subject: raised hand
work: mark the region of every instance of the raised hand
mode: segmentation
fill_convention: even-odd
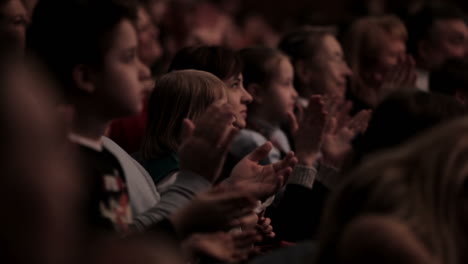
[[[309,100],[309,104],[307,108],[304,112],[302,118],[299,122],[299,127],[294,135],[296,152],[300,164],[308,166],[313,166],[318,157],[318,155],[322,142],[325,129],[327,113],[325,111],[325,104],[322,96],[314,95]]]
[[[342,165],[347,155],[351,149],[351,142],[357,134],[364,133],[367,128],[371,115],[371,110],[362,110],[348,121],[341,127],[337,129],[337,124],[336,119],[332,118],[330,120],[329,128],[323,142],[322,149],[323,158],[322,161],[325,165],[336,168],[340,168]]]
[[[416,71],[415,62],[411,55],[405,55],[399,63],[383,77],[382,84],[379,90],[379,94],[378,98],[379,102],[383,100],[386,96],[400,89],[404,89],[413,88],[416,81],[417,76]]]
[[[229,145],[239,130],[232,126],[234,119],[233,111],[229,105],[217,103],[209,107],[205,113],[200,117],[196,124],[186,118],[183,124],[183,140],[178,152],[181,170],[187,170],[198,174],[213,182],[218,178],[225,161]]]
[[[257,226],[257,231],[258,229],[260,236],[261,234],[263,238],[273,238],[277,235],[273,232],[273,227],[271,224],[271,219],[264,216],[264,212],[262,212],[259,216]]]
[[[284,159],[273,164],[267,165],[260,165],[259,161],[265,158],[272,149],[272,144],[268,142],[253,151],[239,162],[234,168],[229,178],[224,182],[222,184],[232,185],[246,191],[261,200],[275,194],[286,182],[293,169],[297,162],[297,160],[292,152],[287,155]]]
[[[171,218],[172,223],[180,236],[184,237],[192,233],[209,232],[213,232],[223,230],[243,224],[239,219],[245,216],[252,214],[257,201],[246,192],[233,188],[229,189],[218,187],[199,195],[187,206],[174,214]]]

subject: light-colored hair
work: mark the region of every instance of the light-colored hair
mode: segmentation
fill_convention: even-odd
[[[166,74],[158,81],[149,101],[148,118],[148,122],[144,139],[142,145],[142,157],[145,159],[155,158],[165,153],[176,152],[179,145],[183,120],[187,118],[194,121],[212,104],[216,101],[225,98],[227,89],[224,83],[218,78],[212,74],[207,72],[194,70],[180,70]]]
[[[358,89],[364,85],[362,75],[367,69],[372,67],[376,64],[381,48],[388,39],[399,39],[406,43],[408,35],[406,28],[402,21],[394,15],[387,15],[380,17],[366,17],[356,20],[351,26],[345,37],[343,45],[345,56],[351,69],[354,74],[352,79],[351,90],[356,93],[359,93]]]
[[[365,162],[346,178],[334,192],[330,200],[322,221],[319,250],[318,255],[319,263],[336,263],[336,247],[348,224],[360,216],[367,215],[378,215],[390,217],[404,223],[425,246],[432,253],[440,259],[442,263],[452,264],[461,263],[460,255],[466,249],[467,240],[464,236],[462,218],[459,212],[462,207],[462,195],[466,195],[468,172],[468,118],[462,118],[441,126],[409,143],[389,151],[380,153]]]

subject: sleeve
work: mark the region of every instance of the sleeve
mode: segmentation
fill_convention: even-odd
[[[213,185],[208,180],[198,175],[188,171],[180,171],[174,184],[168,188],[168,190],[162,194],[160,202],[143,214],[134,219],[133,228],[136,231],[143,231],[149,228],[153,225],[168,217],[180,208],[185,206],[190,203],[194,196],[203,191],[208,189]]]
[[[309,239],[313,239],[316,233],[321,218],[322,212],[329,190],[321,182],[317,181],[317,170],[311,167],[297,166],[289,180],[282,197],[277,206],[268,208],[267,214],[272,220],[272,224],[276,233],[278,238],[285,241],[294,242]]]

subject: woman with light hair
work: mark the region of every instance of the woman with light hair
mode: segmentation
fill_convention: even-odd
[[[440,263],[451,264],[467,262],[468,232],[466,225],[468,218],[468,136],[468,118],[462,118],[437,128],[414,141],[392,150],[378,154],[366,162],[346,178],[330,199],[327,210],[322,222],[317,263]]]
[[[351,25],[350,29],[345,37],[344,45],[345,55],[353,74],[350,90],[351,96],[354,101],[357,108],[375,108],[388,93],[403,86],[414,84],[415,78],[413,59],[406,55],[406,49],[407,31],[402,21],[394,16],[389,15],[380,17],[367,17],[359,19]]]

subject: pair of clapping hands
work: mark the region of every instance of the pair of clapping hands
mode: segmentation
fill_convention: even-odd
[[[320,158],[322,163],[328,166],[336,168],[340,168],[351,148],[351,141],[356,135],[365,131],[371,116],[371,110],[363,110],[353,116],[349,115],[352,108],[352,103],[338,96],[331,96],[315,95],[310,97],[306,109],[298,105],[296,114],[292,113],[289,114],[290,128],[294,138],[296,154],[301,166],[313,167]]]
[[[180,237],[185,238],[191,236],[188,242],[191,246],[224,261],[235,262],[244,259],[255,250],[251,245],[264,237],[274,236],[269,219],[262,216],[255,215],[254,210],[257,205],[258,200],[262,200],[274,194],[283,187],[297,162],[295,155],[291,152],[281,161],[268,165],[260,165],[259,161],[265,158],[272,149],[272,144],[267,142],[250,153],[235,166],[229,178],[217,186],[206,192],[199,195],[186,207],[172,215],[171,220]],[[233,112],[229,104],[215,103],[194,123],[189,120],[184,120],[183,127],[183,141],[179,150],[180,169],[197,174],[212,182],[216,181],[221,173],[228,151],[231,142],[238,133],[238,129],[232,125],[234,120]],[[239,232],[224,232],[231,228],[250,225],[251,228],[244,228]]]

